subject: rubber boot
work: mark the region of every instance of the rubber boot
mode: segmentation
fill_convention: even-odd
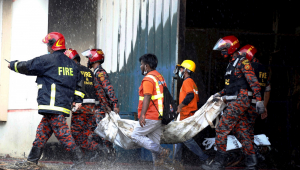
[[[245,170],[258,170],[257,165],[257,159],[255,154],[251,154],[253,155],[246,155],[246,159],[245,163],[246,167]]]
[[[225,168],[225,162],[227,153],[223,151],[220,151],[218,150],[214,159],[210,160],[208,160],[204,163],[206,164],[201,165],[201,168],[205,170],[224,170]]]
[[[72,170],[80,169],[84,169],[85,163],[83,159],[83,153],[80,147],[76,147],[75,149],[71,151],[72,153],[72,159],[73,165],[69,166],[71,167],[65,170],[73,169]]]
[[[36,166],[38,163],[39,159],[40,159],[43,152],[43,148],[38,148],[40,147],[33,146],[28,156],[27,160],[21,161],[15,163],[16,166],[24,168],[29,167]]]
[[[265,157],[260,153],[258,146],[257,147],[254,143],[253,147],[254,146],[255,153],[258,161],[261,162],[265,161]]]

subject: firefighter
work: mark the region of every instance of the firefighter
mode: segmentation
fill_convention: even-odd
[[[194,115],[194,114],[198,109],[197,104],[199,101],[198,93],[198,89],[194,81],[190,76],[191,76],[191,74],[195,72],[196,67],[195,63],[191,60],[184,60],[181,65],[177,65],[179,72],[178,71],[179,78],[184,80],[182,86],[180,90],[179,99],[179,104],[176,112],[180,113],[180,120],[183,120],[189,117]],[[199,155],[200,160],[203,161],[207,160],[208,156],[202,150],[193,138],[190,139],[182,143],[175,144],[175,151],[174,155],[176,162],[180,165],[178,166],[182,166],[180,162],[181,160],[182,150],[183,144],[187,146],[189,150],[196,154],[198,157]]]
[[[74,139],[71,134],[65,118],[69,116],[73,100],[76,102],[76,107],[80,108],[84,94],[80,91],[82,85],[80,72],[75,62],[71,61],[64,53],[65,49],[65,40],[63,34],[56,32],[50,32],[42,41],[47,44],[49,54],[43,55],[27,61],[18,61],[18,60],[10,62],[9,68],[15,72],[27,75],[33,75],[37,76],[36,82],[39,90],[37,99],[38,105],[38,113],[44,116],[38,126],[32,148],[28,156],[27,160],[15,163],[15,165],[21,168],[26,168],[31,167],[37,164],[42,154],[43,149],[47,141],[51,136],[53,132],[56,137],[64,147],[67,150],[72,152],[72,160],[74,164],[70,167],[73,169],[84,166],[85,163],[82,158],[83,154],[80,147],[77,146]]]
[[[138,113],[139,123],[135,127],[132,133],[132,138],[135,143],[144,148],[151,151],[153,159],[154,167],[160,164],[170,155],[170,150],[161,147],[160,142],[162,131],[162,123],[159,118],[163,113],[163,86],[167,86],[163,77],[159,72],[155,70],[157,66],[158,62],[157,57],[153,54],[145,54],[139,58],[141,65],[141,72],[144,77],[139,88],[139,96]]]
[[[94,85],[94,76],[92,71],[86,67],[80,64],[80,57],[76,50],[70,48],[70,49],[66,50],[64,54],[74,61],[78,66],[82,76],[83,80],[82,92],[85,94],[82,104],[81,108],[72,113],[71,122],[71,131],[72,135],[75,140],[76,144],[82,148],[92,151],[97,150],[95,151],[101,152],[106,149],[100,144],[95,141],[91,140],[93,132],[93,125],[94,115],[96,108],[96,103],[100,103],[97,99],[95,90]]]
[[[82,51],[82,55],[88,58],[88,67],[94,69],[94,78],[95,76],[94,86],[96,90],[96,95],[100,101],[100,105],[97,110],[96,108],[95,117],[95,126],[104,118],[105,114],[105,112],[109,112],[112,110],[117,113],[119,113],[118,102],[118,100],[115,94],[114,89],[110,82],[109,77],[106,71],[103,69],[101,64],[104,62],[104,58],[105,56],[102,50],[100,49],[90,49],[92,50],[87,50],[83,52]],[[107,141],[104,141],[104,143],[107,148],[111,148],[112,146],[111,142]],[[94,140],[100,141],[98,136],[96,134],[92,134],[94,135]]]
[[[224,169],[226,156],[228,156],[226,151],[227,141],[227,136],[231,131],[241,143],[243,151],[246,156],[246,169],[257,169],[256,165],[257,163],[256,156],[253,147],[253,145],[250,134],[250,127],[245,113],[246,113],[250,106],[250,101],[249,96],[253,96],[256,100],[256,109],[258,113],[263,113],[265,109],[261,98],[259,82],[256,77],[253,69],[248,59],[242,56],[238,55],[237,49],[239,48],[240,44],[238,39],[234,36],[226,36],[218,41],[212,50],[217,50],[221,51],[221,55],[226,58],[229,56],[229,63],[226,69],[225,78],[225,88],[221,91],[215,94],[214,95],[214,100],[222,99],[227,104],[220,121],[216,129],[216,142],[217,152],[214,159],[206,161],[206,164],[201,165],[204,170],[213,170]],[[252,95],[248,92],[250,89],[251,86]]]
[[[247,44],[239,50],[239,55],[240,55],[246,58],[250,61],[260,85],[262,98],[264,98],[264,104],[265,106],[267,105],[266,101],[265,96],[267,96],[271,89],[267,73],[265,68],[259,61],[255,56],[257,49],[252,45]],[[250,133],[253,144],[257,157],[261,162],[265,159],[263,155],[260,154],[258,148],[254,143],[254,131],[255,121],[257,117],[259,114],[256,110],[256,101],[255,99],[251,99],[250,109],[248,110],[248,114],[246,114],[248,118],[250,125]],[[265,119],[267,116],[267,111],[266,107],[265,108],[265,112],[261,115],[261,119]],[[264,94],[268,93],[267,94],[267,95]]]

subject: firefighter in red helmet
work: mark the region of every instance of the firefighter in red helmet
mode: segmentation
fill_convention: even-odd
[[[249,91],[251,90],[257,102],[256,104],[256,108],[259,113],[264,113],[264,106],[261,100],[260,88],[259,83],[256,77],[253,69],[248,59],[240,55],[237,51],[240,46],[239,40],[234,36],[226,36],[218,41],[213,49],[216,50],[221,51],[221,55],[225,57],[229,57],[229,63],[226,69],[225,78],[225,88],[214,95],[214,100],[218,100],[221,99],[226,102],[228,107],[224,111],[216,131],[216,142],[217,152],[214,159],[206,161],[206,163],[201,166],[205,170],[214,170],[225,169],[225,160],[228,155],[226,154],[227,138],[228,135],[231,131],[241,143],[243,150],[246,155],[246,169],[256,169],[256,157],[250,135],[250,130],[248,121],[245,113],[246,113],[250,106],[250,101],[249,96],[253,96]]]
[[[72,135],[75,140],[76,144],[82,148],[92,151],[96,150],[98,152],[102,152],[105,148],[100,144],[95,141],[91,140],[94,128],[93,125],[94,115],[96,108],[96,104],[99,103],[96,96],[96,92],[94,86],[94,76],[92,71],[86,67],[80,64],[80,57],[76,50],[70,48],[63,53],[71,59],[76,62],[82,75],[83,80],[83,84],[82,88],[85,95],[83,99],[82,106],[81,108],[77,110],[72,113],[71,122],[71,131]]]
[[[251,63],[252,66],[255,72],[255,74],[259,82],[261,89],[261,93],[263,100],[264,98],[264,103],[265,107],[267,106],[268,102],[268,97],[270,93],[271,89],[271,87],[269,81],[269,77],[265,68],[254,55],[257,53],[257,49],[252,45],[248,44],[243,47],[239,50],[239,55],[246,57]],[[254,131],[255,121],[257,117],[259,114],[256,110],[256,101],[255,99],[251,99],[250,109],[248,110],[248,114],[246,114],[248,118],[250,126],[250,131],[252,142],[254,142]],[[262,161],[265,160],[264,156],[260,154],[258,147],[254,144],[253,144],[258,160]],[[261,119],[265,119],[267,116],[267,109],[265,108],[265,112],[261,114]]]
[[[83,160],[83,154],[80,148],[76,144],[74,139],[71,134],[65,117],[69,117],[72,102],[76,102],[76,107],[80,108],[84,94],[81,90],[82,84],[80,72],[76,63],[72,61],[64,54],[65,48],[65,40],[63,34],[56,32],[51,32],[43,39],[43,43],[47,43],[49,54],[43,55],[28,61],[14,61],[10,62],[9,67],[12,70],[19,73],[27,75],[33,75],[37,76],[36,82],[37,82],[39,90],[37,99],[38,105],[38,113],[44,116],[38,126],[32,148],[28,156],[27,160],[14,164],[22,169],[34,169],[42,154],[44,146],[53,133],[67,151],[71,151],[73,156],[72,160],[74,163],[71,168],[76,168],[84,166],[85,164]]]
[[[115,94],[114,89],[110,82],[109,77],[107,73],[103,68],[101,64],[104,62],[105,56],[102,50],[100,49],[90,49],[92,50],[87,50],[83,52],[82,51],[82,55],[88,58],[88,67],[94,69],[94,78],[95,76],[94,86],[96,90],[96,96],[98,97],[99,101],[99,106],[95,113],[96,124],[97,124],[104,118],[105,114],[105,112],[109,112],[112,110],[117,113],[119,113],[118,102],[118,100]],[[104,141],[105,145],[110,148],[112,144],[108,141]],[[99,137],[97,137],[94,133],[94,139]]]

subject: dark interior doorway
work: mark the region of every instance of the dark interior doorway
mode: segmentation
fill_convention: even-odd
[[[297,8],[296,1],[292,0],[280,1],[269,3],[263,3],[257,0],[234,1],[224,0],[217,0],[207,1],[195,0],[191,1],[185,0],[181,0],[180,12],[179,39],[179,63],[186,59],[194,60],[197,66],[194,78],[199,90],[199,96],[202,102],[205,102],[210,96],[219,91],[224,87],[224,72],[229,60],[221,58],[219,52],[213,51],[212,48],[219,38],[229,35],[235,35],[240,40],[241,46],[248,44],[254,45],[258,50],[256,56],[269,70],[272,91],[270,101],[268,107],[268,118],[263,123],[257,124],[256,131],[261,130],[268,136],[273,148],[274,159],[274,163],[277,168],[286,169],[287,166],[293,168],[300,165],[300,146],[297,141],[299,128],[298,124],[300,107],[300,70],[298,61],[300,57],[297,46],[300,41],[300,20],[296,19],[299,14]],[[214,137],[213,129],[205,131],[196,137],[200,144],[205,136]],[[190,154],[187,150],[186,157]],[[191,158],[186,158],[187,162]]]

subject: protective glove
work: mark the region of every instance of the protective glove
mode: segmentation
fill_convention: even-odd
[[[219,93],[215,93],[213,96],[213,101],[219,101],[221,98],[221,94]]]
[[[82,104],[83,103],[76,103],[74,107],[72,109],[73,112],[75,112],[79,109],[81,108]]]
[[[257,101],[256,104],[256,109],[257,113],[261,114],[264,113],[265,109],[264,102],[262,101]]]

